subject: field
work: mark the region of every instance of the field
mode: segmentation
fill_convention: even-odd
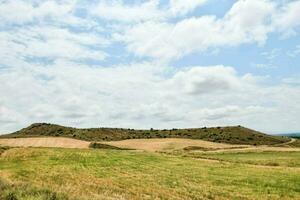
[[[85,141],[67,138],[44,137],[43,137],[39,137],[35,138],[14,138],[4,139],[0,139],[0,145],[6,146],[19,147],[49,147],[68,148],[88,148],[90,143]]]
[[[200,158],[226,162],[246,164],[256,165],[271,166],[294,167],[300,168],[300,154],[299,150],[297,151],[291,151],[287,152],[283,151],[279,151],[273,152],[275,151],[252,152],[254,151],[240,152],[233,152],[211,153],[203,153],[199,154],[199,153],[190,154],[189,156],[196,158]]]
[[[216,143],[207,141],[199,140],[188,139],[174,138],[166,138],[164,139],[136,139],[117,141],[106,142],[102,142],[102,143],[123,148],[131,149],[144,150],[150,152],[157,152],[170,151],[179,150],[190,147],[198,147],[202,149],[210,149],[208,150],[218,149],[242,148],[250,147],[250,145],[236,145],[221,143]]]
[[[300,199],[300,170],[299,166],[300,152],[239,152],[224,152],[220,153],[192,151],[178,152],[172,154],[122,150],[84,149],[44,148],[5,148],[0,158],[0,199],[55,199],[155,199],[288,199]]]
[[[0,137],[0,200],[97,200],[138,200],[142,199],[157,200],[168,200],[235,199],[300,199],[300,140],[284,137],[272,136],[241,127],[225,127],[190,129],[155,130],[112,129],[108,128],[86,129],[79,129],[47,124],[34,124],[26,128],[11,134]]]

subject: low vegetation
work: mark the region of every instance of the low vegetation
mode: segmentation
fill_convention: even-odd
[[[0,155],[5,151],[9,149],[9,147],[4,146],[0,146]]]
[[[29,184],[25,183],[15,184],[11,184],[4,180],[0,178],[0,199],[3,200],[21,200],[26,199],[31,200],[68,200],[68,199],[67,195],[59,194],[48,189],[37,188],[32,186]]]
[[[14,133],[8,135],[0,136],[0,137],[5,138],[30,137],[50,136],[61,137],[67,137],[90,141],[115,141],[129,139],[165,138],[179,138],[198,139],[220,143],[239,144],[262,145],[271,145],[280,144],[289,141],[289,138],[285,137],[268,135],[249,129],[240,126],[208,128],[204,127],[202,128],[184,129],[156,130],[152,129],[148,130],[123,129],[119,128],[100,128],[80,129],[44,123],[37,123]]]
[[[12,148],[0,156],[0,199],[8,200],[15,199],[47,199],[51,200],[68,199],[86,200],[91,199],[122,199],[126,200],[153,199],[170,199],[174,200],[187,199],[199,200],[206,199],[300,199],[299,185],[300,181],[299,153],[283,152],[282,154],[257,152],[249,154],[203,154],[207,159],[198,159],[194,157],[185,157],[181,155],[168,155],[164,154],[130,151],[123,151],[107,149],[83,149],[39,148]],[[278,155],[280,159],[279,166],[264,164],[277,159]],[[287,159],[289,163],[297,163],[291,167],[283,167]],[[257,158],[255,165],[248,164],[253,158]],[[211,160],[212,157],[219,160]]]
[[[182,149],[185,151],[199,151],[197,150],[202,151],[211,151],[226,150],[240,149],[247,148],[247,147],[240,146],[236,147],[228,147],[222,148],[214,147],[210,147],[194,146],[189,146]]]
[[[107,149],[122,150],[128,150],[130,149],[122,148],[115,146],[110,145],[96,142],[91,142],[89,146],[90,148],[99,149]]]

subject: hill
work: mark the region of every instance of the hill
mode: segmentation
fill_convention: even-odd
[[[81,129],[46,123],[35,123],[26,128],[24,128],[16,132],[6,135],[0,136],[0,138],[41,137],[49,136],[74,138],[89,141],[115,141],[129,139],[165,138],[178,138],[199,139],[209,141],[222,143],[237,144],[264,145],[271,145],[284,143],[289,141],[288,138],[280,136],[272,136],[240,126],[206,128],[206,127],[201,128],[160,130],[156,130],[152,129],[148,130],[141,130],[118,128],[95,128]]]
[[[280,136],[284,136],[287,137],[300,139],[300,133],[286,133],[284,134],[280,134]]]

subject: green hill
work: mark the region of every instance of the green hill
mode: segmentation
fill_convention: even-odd
[[[34,137],[46,136],[67,137],[90,141],[112,141],[128,139],[161,138],[181,138],[200,139],[214,142],[218,142],[234,144],[268,145],[279,144],[289,141],[289,139],[285,137],[268,135],[240,126],[206,128],[206,127],[201,128],[160,130],[151,129],[149,130],[141,130],[118,128],[95,128],[81,129],[46,123],[35,123],[26,128],[24,128],[16,132],[6,135],[0,136],[2,138]]]

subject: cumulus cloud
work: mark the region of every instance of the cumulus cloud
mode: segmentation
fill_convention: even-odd
[[[233,5],[233,6],[222,19],[219,19],[214,16],[204,16],[196,18],[195,17],[182,20],[174,24],[157,22],[147,22],[133,26],[126,31],[124,35],[117,38],[128,44],[128,50],[138,55],[170,59],[171,58],[177,58],[195,51],[203,51],[211,48],[223,46],[234,46],[245,43],[255,43],[262,44],[267,40],[267,35],[272,29],[269,25],[270,16],[274,11],[274,5],[267,1],[253,0],[249,1],[239,1]]]
[[[226,125],[243,124],[263,130],[268,125],[280,120],[279,114],[287,107],[282,102],[290,102],[291,93],[296,99],[300,99],[298,87],[280,86],[265,86],[247,75],[239,75],[232,67],[218,66],[203,67],[199,66],[175,71],[172,76],[165,76],[165,69],[152,63],[138,63],[127,66],[116,66],[112,68],[93,68],[62,60],[46,68],[37,66],[22,68],[15,70],[1,71],[0,80],[0,92],[5,95],[0,101],[2,131],[14,130],[37,121],[45,121],[80,127],[90,127],[105,126],[143,128],[155,127],[160,128],[183,127],[194,127],[214,125]],[[286,113],[286,118],[294,121],[300,112],[294,111],[300,107],[293,104],[293,112]],[[277,116],[272,122],[268,120],[268,115]],[[261,123],[255,120],[260,115]],[[271,98],[274,102],[268,106]],[[273,130],[280,126],[274,125]],[[48,79],[36,77],[50,77]]]
[[[174,23],[170,23],[165,21],[153,21],[151,20],[131,26],[122,33],[117,35],[116,39],[125,43],[129,51],[139,56],[168,59],[176,59],[194,52],[199,52],[214,48],[230,46],[230,47],[250,43],[255,43],[260,46],[265,44],[268,38],[268,34],[277,31],[281,32],[286,35],[295,29],[298,25],[299,18],[297,14],[300,10],[298,7],[299,1],[293,2],[281,7],[273,1],[263,0],[242,0],[236,2],[226,14],[223,18],[218,18],[213,15],[209,15],[197,17],[186,18]],[[282,22],[286,25],[281,26]]]
[[[295,29],[300,26],[300,1],[296,0],[298,1],[293,1],[285,5],[281,8],[280,12],[276,13],[273,20],[276,27],[281,32],[282,32],[284,37],[287,37],[291,35],[296,35],[297,33]]]
[[[195,95],[200,94],[220,92],[236,91],[245,87],[246,81],[243,80],[242,77],[237,77],[236,72],[232,67],[216,66],[211,66],[209,67],[194,67],[186,71],[181,71],[175,74],[175,76],[171,79],[172,84],[178,84],[178,88],[182,87],[183,91],[189,94]]]

